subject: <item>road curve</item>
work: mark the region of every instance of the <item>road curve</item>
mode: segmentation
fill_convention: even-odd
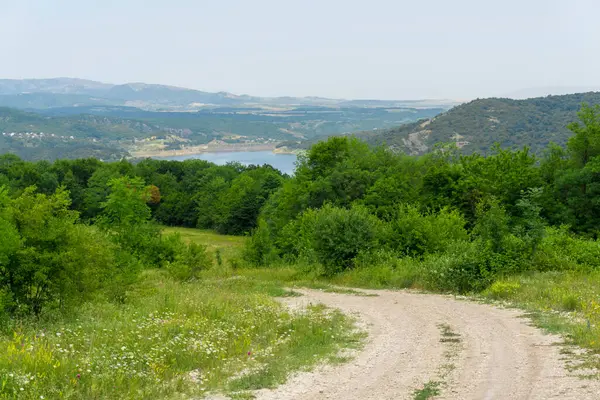
[[[441,382],[440,393],[435,399],[464,400],[578,399],[600,400],[600,380],[584,380],[570,375],[565,368],[564,357],[560,354],[559,337],[542,333],[539,329],[532,327],[519,311],[459,300],[446,296],[423,294],[405,291],[364,291],[376,295],[372,297],[330,293],[313,290],[300,290],[303,296],[286,300],[292,307],[320,303],[357,315],[369,335],[366,345],[351,362],[340,366],[323,366],[312,372],[296,374],[285,384],[273,390],[260,390],[256,394],[258,400],[298,400],[331,399],[356,400],[413,399],[415,391],[428,382]],[[442,324],[458,335],[456,340],[444,340],[440,330]]]

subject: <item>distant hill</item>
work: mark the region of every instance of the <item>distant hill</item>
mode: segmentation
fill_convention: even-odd
[[[320,106],[365,108],[372,107],[447,108],[459,103],[451,100],[358,100],[330,99],[318,97],[262,97],[246,95],[237,95],[226,92],[214,93],[172,86],[141,83],[129,83],[116,85],[87,80],[68,78],[53,78],[51,79],[28,79],[20,80],[0,79],[0,106],[17,108],[38,109],[57,107],[66,107],[104,105],[130,106],[153,111],[194,111],[205,108],[224,106],[240,107],[249,106],[259,107],[264,106]]]
[[[374,144],[385,143],[391,147],[413,154],[421,154],[430,150],[438,143],[454,142],[466,152],[486,152],[497,142],[503,147],[521,147],[527,145],[535,152],[540,152],[551,142],[565,144],[571,133],[566,126],[577,119],[577,113],[582,103],[600,104],[600,92],[590,92],[568,95],[543,97],[524,100],[516,100],[501,98],[479,99],[455,107],[431,119],[408,124],[396,128],[357,133],[357,135]]]
[[[103,159],[118,159],[131,153],[149,155],[166,150],[187,150],[192,147],[211,145],[211,149],[235,146],[264,146],[272,148],[278,143],[289,140],[296,141],[323,137],[360,130],[368,130],[394,126],[439,114],[444,109],[386,108],[335,108],[310,106],[285,108],[280,110],[234,107],[220,107],[194,112],[156,112],[121,106],[97,105],[98,106],[61,107],[27,111],[0,107],[0,153],[13,152],[27,159],[47,159],[80,157],[85,154]]]
[[[580,93],[595,92],[600,91],[600,86],[596,85],[597,86],[588,86],[584,87],[578,86],[557,86],[537,87],[527,88],[502,94],[502,97],[516,99],[525,99],[550,96],[555,95],[564,95]]]

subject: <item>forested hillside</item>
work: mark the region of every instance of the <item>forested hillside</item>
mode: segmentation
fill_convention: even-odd
[[[600,92],[585,93],[517,100],[499,98],[479,99],[457,106],[433,119],[410,124],[387,130],[359,133],[359,137],[365,138],[368,142],[376,144],[385,143],[393,148],[412,154],[422,154],[431,150],[437,143],[455,143],[466,153],[480,152],[488,153],[495,143],[499,143],[503,148],[517,148],[528,145],[534,153],[540,152],[551,142],[564,145],[570,136],[567,125],[574,120],[582,103],[600,104]]]

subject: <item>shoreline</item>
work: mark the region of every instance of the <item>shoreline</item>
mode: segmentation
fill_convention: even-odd
[[[295,154],[290,151],[278,151],[279,149],[274,144],[258,144],[256,145],[239,145],[221,146],[209,147],[205,145],[197,146],[192,146],[182,149],[173,150],[139,151],[130,150],[129,152],[133,158],[160,158],[178,156],[184,156],[211,153],[251,152],[271,151],[276,154]]]

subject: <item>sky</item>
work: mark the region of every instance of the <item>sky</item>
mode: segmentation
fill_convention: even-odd
[[[600,87],[600,0],[505,0],[501,1],[469,0],[305,0],[301,1],[269,0],[0,0],[0,78],[78,77],[112,83],[141,82],[173,85],[208,91],[222,91],[263,96],[317,96],[341,98],[404,99],[442,98],[463,99],[505,95],[522,89],[544,87]]]

